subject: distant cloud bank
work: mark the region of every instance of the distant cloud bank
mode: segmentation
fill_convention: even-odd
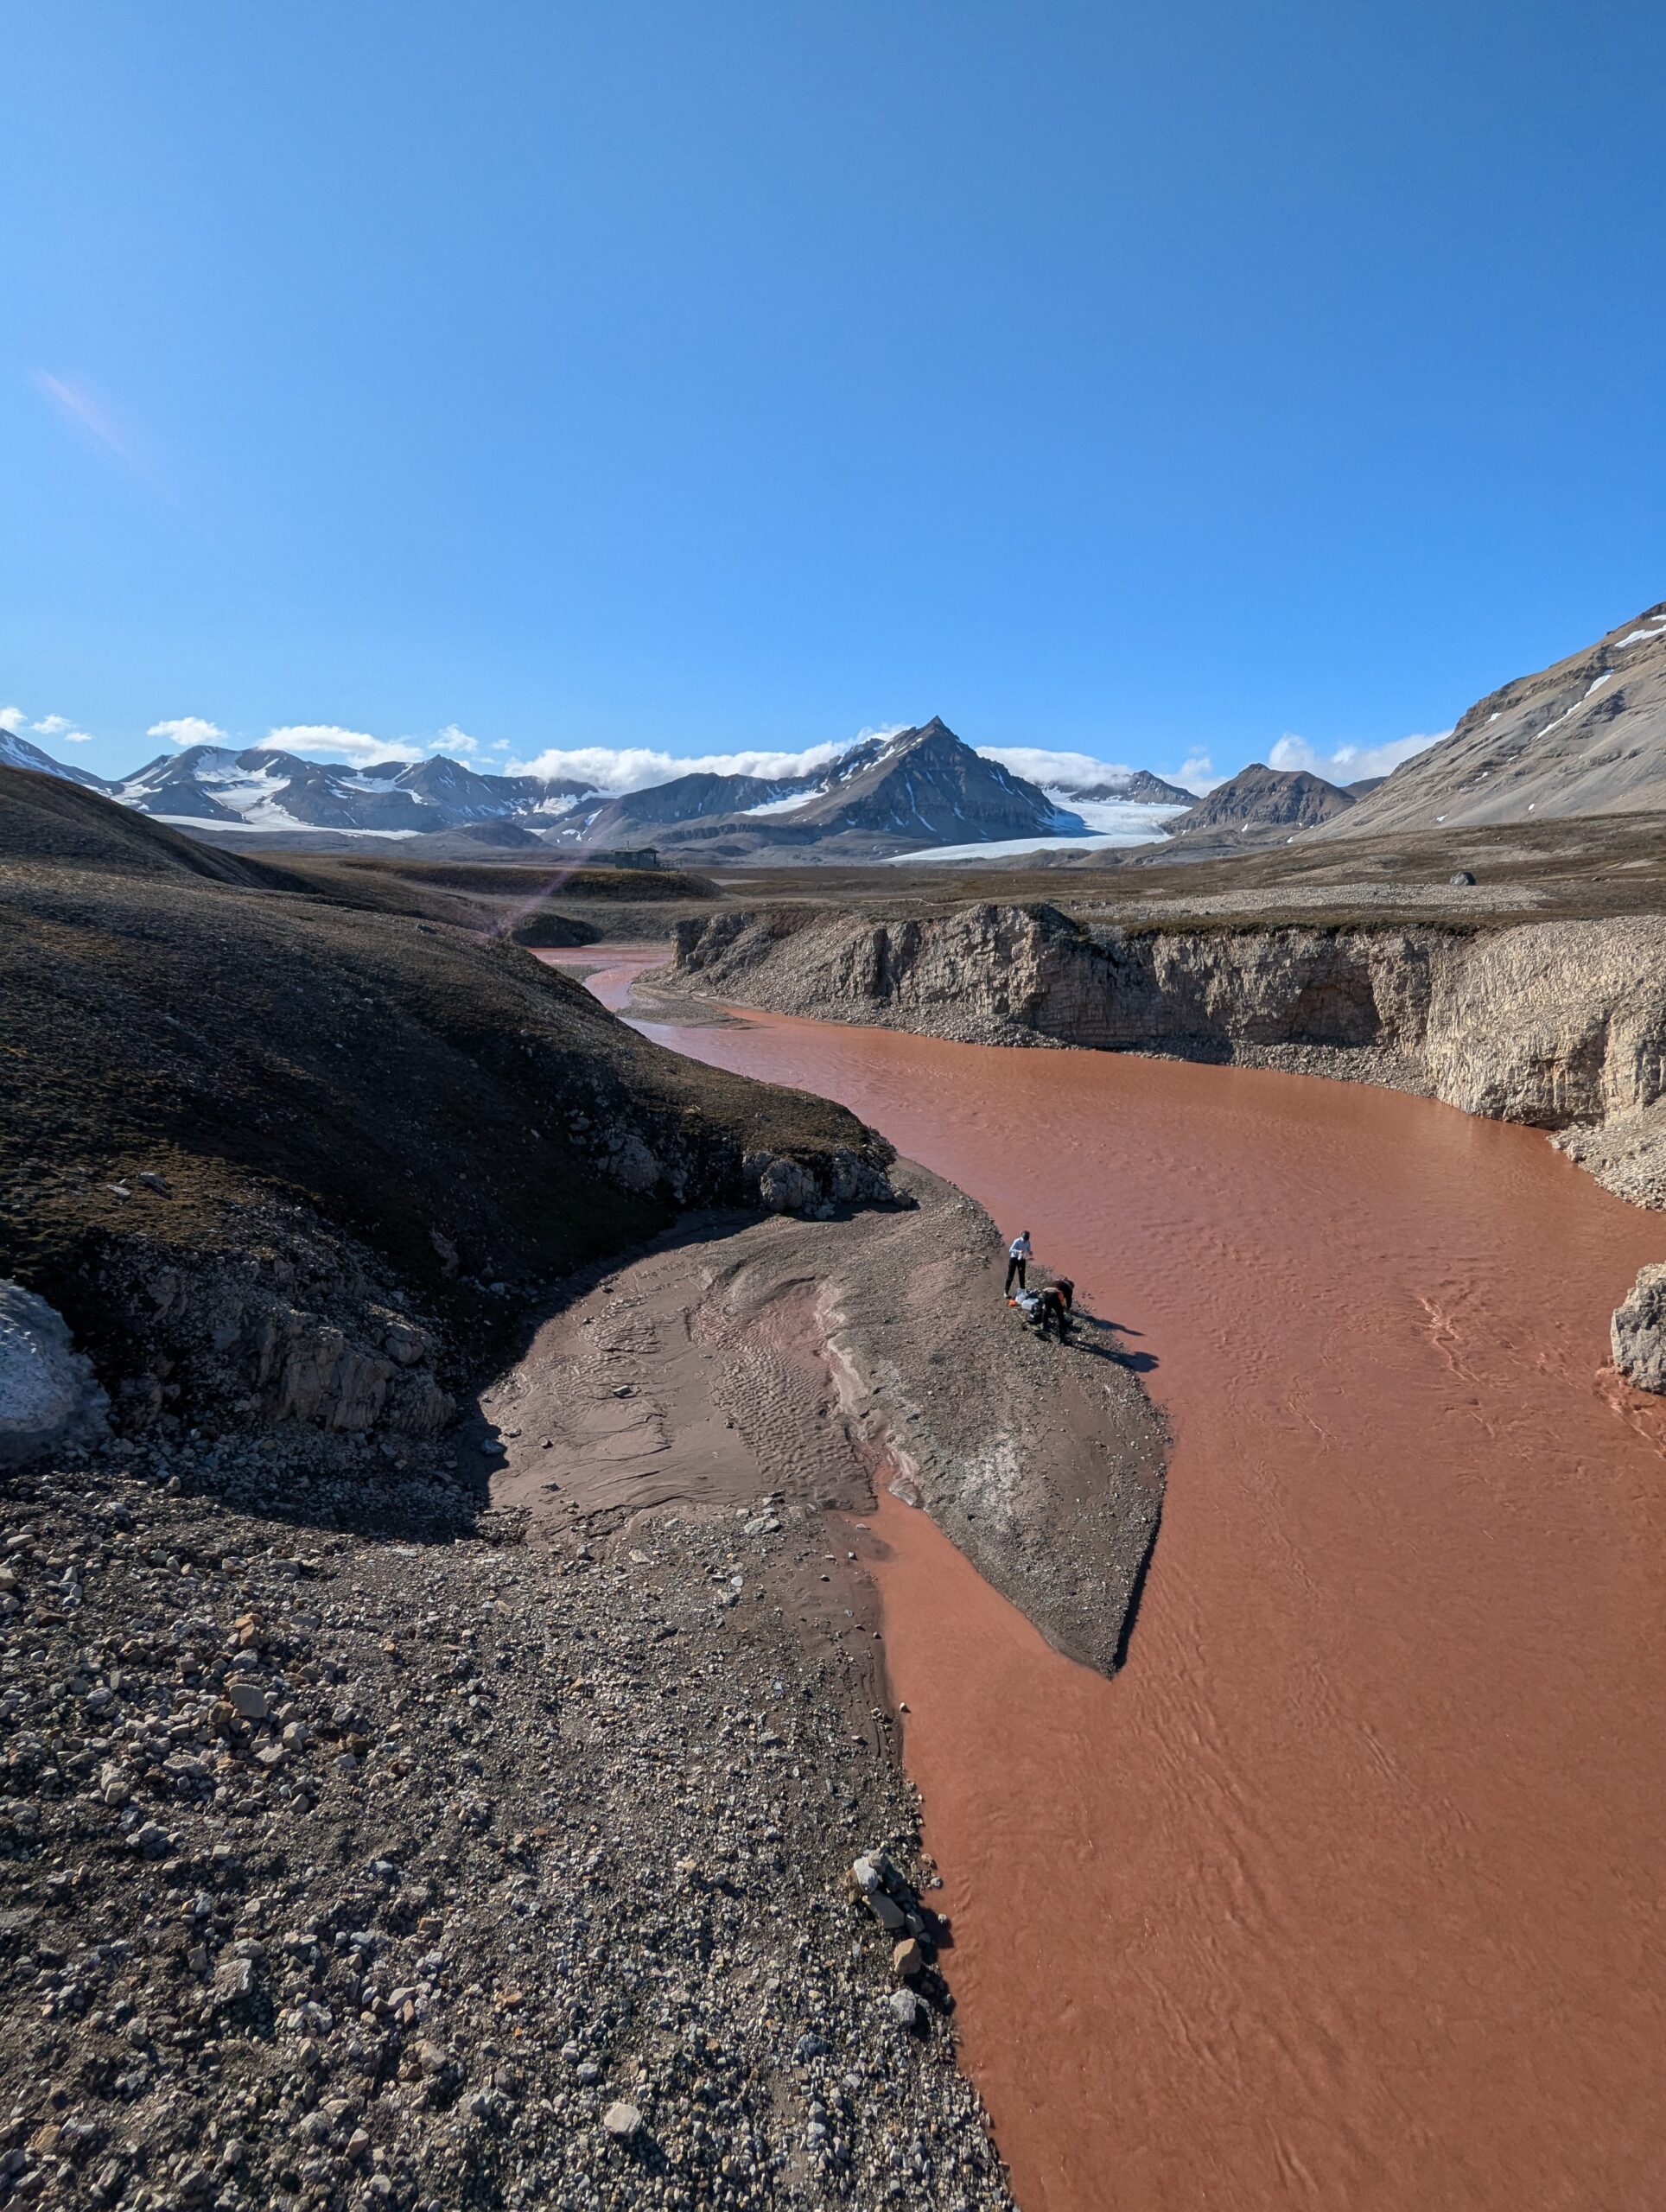
[[[201,744],[214,745],[226,742],[226,734],[219,725],[196,715],[162,720],[148,728],[147,736],[162,738],[182,748]]]
[[[505,772],[582,782],[605,792],[620,793],[662,783],[676,777],[696,773],[749,776],[769,779],[784,779],[812,773],[829,765],[847,747],[825,742],[798,752],[753,750],[681,758],[652,748],[591,747],[549,749],[530,759],[508,764]]]
[[[1450,734],[1449,730],[1430,734],[1417,734],[1374,747],[1343,745],[1324,755],[1301,736],[1287,732],[1275,745],[1268,755],[1268,766],[1278,771],[1309,771],[1339,785],[1390,773],[1396,766]]]
[[[1127,766],[1103,761],[1081,753],[1025,747],[977,746],[974,749],[982,757],[1002,765],[1012,773],[1046,789],[1068,794],[1097,788],[1106,782],[1130,777],[1134,771]]]

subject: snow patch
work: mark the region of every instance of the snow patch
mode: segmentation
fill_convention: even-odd
[[[795,794],[757,804],[742,810],[747,817],[768,817],[785,815],[798,810],[825,794],[826,786],[823,785],[809,792]]]
[[[423,836],[429,833],[422,830],[397,830],[334,829],[289,816],[276,805],[260,810],[261,819],[206,822],[202,817],[154,814],[149,817],[182,830],[201,831],[210,828],[216,833],[260,835],[285,831],[297,831],[320,836],[339,836],[399,839]]]
[[[1174,805],[1112,801],[1078,802],[1073,811],[1092,823],[1083,834],[1036,834],[1014,839],[936,847],[890,858],[883,864],[894,866],[1008,858],[1034,853],[1128,848],[1160,841],[1166,823],[1188,810]]]

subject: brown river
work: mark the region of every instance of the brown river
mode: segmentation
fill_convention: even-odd
[[[1174,1432],[1164,1519],[1124,1670],[1110,1683],[1061,1659],[917,1511],[881,1499],[887,1657],[957,1936],[949,1963],[966,2062],[986,2100],[1024,2212],[1255,2212],[1295,2205],[1339,2212],[1648,2212],[1666,2203],[1666,1409],[1625,1389],[1607,1367],[1607,1316],[1643,1262],[1666,1256],[1666,1223],[1612,1199],[1535,1133],[1367,1086],[1108,1055],[957,1046],[903,1034],[748,1014],[738,1026],[646,1031],[709,1062],[834,1096],[980,1200],[1122,1328]],[[614,1005],[641,957],[591,980]]]

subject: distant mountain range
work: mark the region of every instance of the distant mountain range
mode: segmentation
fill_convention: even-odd
[[[0,731],[0,760],[71,779],[148,814],[211,836],[258,832],[287,843],[423,835],[426,850],[529,850],[541,845],[575,854],[650,844],[686,861],[801,858],[881,859],[939,846],[1088,835],[1084,817],[1063,799],[972,750],[936,717],[925,725],[856,744],[817,773],[779,779],[694,772],[624,794],[608,794],[577,780],[484,774],[446,756],[358,766],[309,761],[279,750],[196,745],[163,755],[113,783],[64,765],[12,733]],[[1192,796],[1141,771],[1108,779],[1082,800],[1186,806]]]
[[[101,786],[123,803],[163,818],[277,831],[316,829],[351,831],[430,831],[486,822],[563,815],[588,787],[582,783],[483,775],[448,757],[436,756],[414,764],[391,761],[362,767],[309,761],[281,751],[260,748],[239,751],[200,744],[156,759],[123,780]]]
[[[830,859],[857,862],[955,846],[1089,838],[1122,805],[1175,810],[1134,818],[1172,834],[1187,855],[1292,836],[1329,837],[1408,829],[1666,810],[1666,601],[1545,671],[1507,683],[1468,709],[1453,731],[1388,776],[1339,786],[1313,774],[1253,764],[1202,798],[1146,771],[1106,772],[1103,781],[1046,790],[968,747],[941,720],[853,746],[821,772],[779,779],[691,772],[620,795],[575,780],[483,773],[445,755],[359,766],[305,760],[276,749],[194,746],[162,756],[114,783],[54,759],[16,733],[0,728],[0,762],[63,778],[214,839],[260,832],[287,844],[422,835],[425,853],[556,850],[574,854],[650,844],[687,863]]]

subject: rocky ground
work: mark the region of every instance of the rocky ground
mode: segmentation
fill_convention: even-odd
[[[21,2202],[141,2209],[206,2206],[1002,2205],[1008,2200],[975,2096],[955,2069],[946,1985],[932,1967],[899,1980],[893,1938],[936,1929],[912,1892],[859,1903],[848,1871],[858,1851],[882,1844],[930,1890],[885,1711],[845,1652],[784,1619],[775,1585],[830,1547],[816,1509],[762,1497],[718,1515],[662,1517],[607,1554],[527,1540],[528,1516],[485,1509],[450,1448],[428,1446],[391,1486],[370,1447],[295,1430],[288,1440],[118,1443],[73,1464],[11,1477],[0,1545],[0,1692],[7,1764],[1,1819],[0,2192]]]

